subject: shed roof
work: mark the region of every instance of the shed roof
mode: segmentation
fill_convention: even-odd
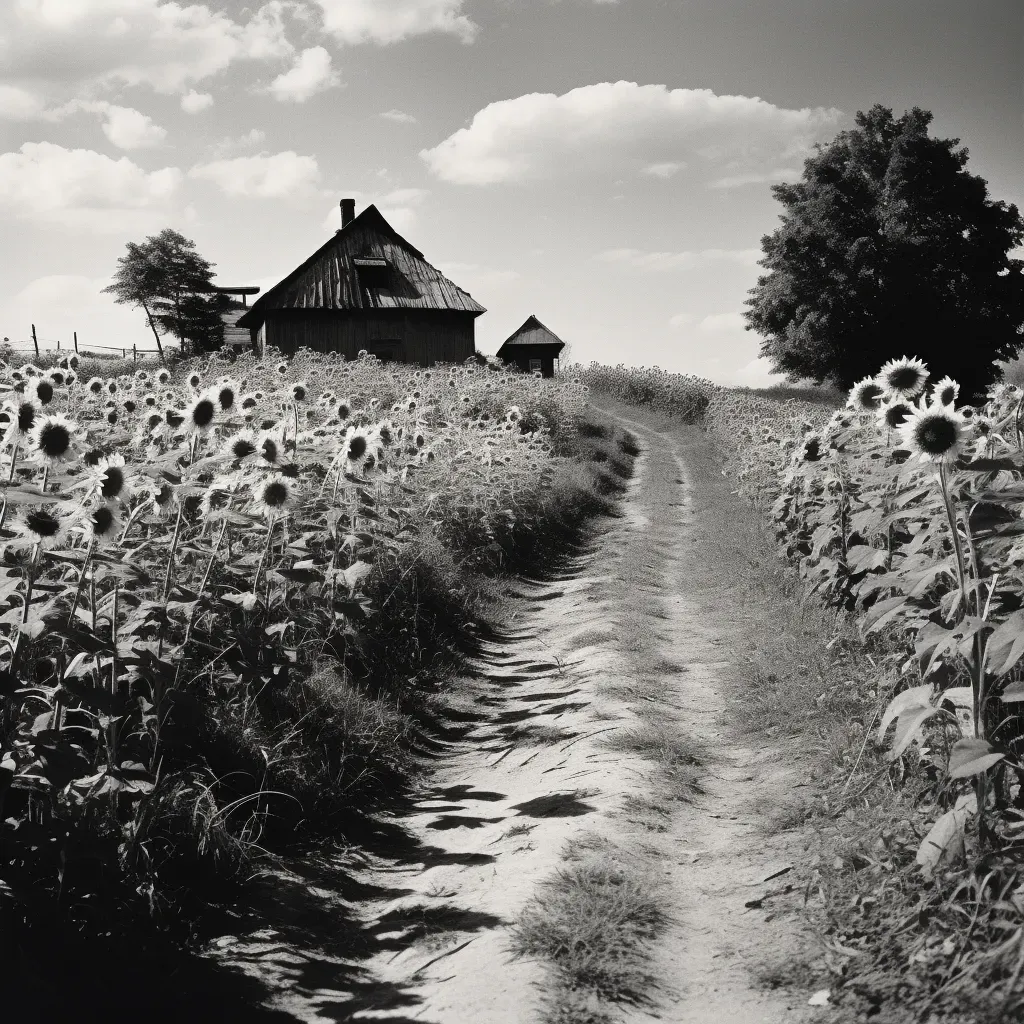
[[[467,312],[475,316],[485,312],[485,308],[426,261],[422,253],[395,231],[373,204],[345,225],[298,267],[262,295],[237,322],[239,327],[257,328],[263,323],[269,310],[282,309],[361,310],[374,309],[413,309]],[[388,269],[387,276],[360,281],[359,268]]]
[[[513,347],[535,345],[556,345],[564,348],[564,342],[533,315],[532,315],[502,344],[497,353],[498,357],[506,347]]]

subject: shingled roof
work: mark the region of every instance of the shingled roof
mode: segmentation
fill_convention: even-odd
[[[563,348],[565,343],[532,314],[502,345],[497,354],[500,356],[503,349],[507,346],[540,345],[557,345]]]
[[[410,309],[466,312],[476,316],[486,311],[467,291],[461,289],[425,260],[424,255],[394,230],[375,206],[370,205],[347,223],[303,263],[260,297],[237,322],[238,327],[259,328],[270,309],[360,310],[379,309]]]

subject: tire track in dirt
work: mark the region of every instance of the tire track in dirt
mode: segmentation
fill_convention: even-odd
[[[671,923],[652,953],[650,1005],[615,1009],[627,1020],[659,1019],[680,1024],[801,1021],[815,1018],[805,1001],[762,991],[752,977],[765,948],[783,958],[801,942],[788,919],[772,916],[773,894],[755,908],[744,905],[786,886],[786,875],[769,878],[793,862],[786,840],[766,840],[759,829],[778,792],[795,781],[774,749],[755,750],[728,726],[720,674],[742,651],[742,620],[708,614],[687,595],[686,574],[699,571],[685,453],[675,440],[633,421],[621,420],[643,445],[617,517],[603,522],[595,539],[567,565],[545,579],[515,582],[505,629],[480,638],[481,654],[470,675],[453,688],[426,754],[433,763],[429,781],[397,815],[369,823],[359,848],[269,876],[266,889],[275,909],[254,927],[215,942],[209,956],[224,966],[259,980],[271,1020],[317,1022],[352,1020],[492,1024],[535,1021],[550,978],[546,964],[511,958],[509,928],[544,880],[557,872],[567,843],[588,833],[609,841],[615,855],[652,868],[652,888],[664,896]],[[657,767],[636,754],[609,750],[604,743],[613,732],[649,723],[652,711],[658,721],[702,742],[709,753],[693,803],[669,801],[655,820],[636,812],[637,803],[665,790]]]
[[[332,864],[328,857],[313,870],[274,873],[268,883],[283,914],[253,930],[219,939],[209,954],[224,966],[261,980],[267,1007],[288,1019],[312,1022],[350,1020],[465,1022],[533,1021],[546,984],[542,965],[510,956],[509,927],[543,880],[558,869],[565,843],[583,832],[611,832],[627,795],[648,785],[653,770],[640,760],[603,748],[602,736],[638,720],[627,702],[610,691],[625,673],[609,588],[629,535],[647,528],[627,494],[622,515],[601,522],[598,535],[570,563],[544,579],[516,581],[510,588],[510,613],[504,629],[480,638],[481,655],[470,675],[452,687],[430,750],[430,781],[400,813],[376,824],[379,842],[368,835],[362,869],[353,873],[351,853]],[[324,942],[324,931],[346,934]]]
[[[701,606],[688,583],[710,567],[701,552],[687,455],[710,444],[704,433],[694,426],[689,443],[607,410],[615,420],[632,431],[647,450],[649,480],[637,495],[650,524],[650,540],[662,553],[662,602],[665,616],[659,655],[684,670],[671,678],[671,715],[676,731],[699,742],[705,753],[699,792],[692,801],[677,808],[668,831],[657,839],[665,866],[671,925],[653,953],[653,973],[662,990],[657,1017],[672,1024],[748,1024],[823,1020],[827,1012],[807,1006],[808,992],[767,991],[756,975],[775,972],[789,958],[802,961],[811,942],[794,915],[793,868],[803,851],[792,833],[771,835],[766,827],[773,813],[786,805],[789,793],[808,783],[788,750],[743,736],[729,718],[730,692],[724,676],[744,655],[743,609]],[[627,1014],[626,1020],[650,1018],[641,1011]]]

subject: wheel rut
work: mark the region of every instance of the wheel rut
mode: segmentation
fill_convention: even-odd
[[[673,439],[631,421],[622,421],[643,445],[618,516],[605,521],[592,541],[552,577],[516,581],[510,592],[511,613],[503,628],[479,637],[479,658],[457,686],[424,754],[432,764],[430,779],[397,814],[368,824],[359,846],[266,878],[268,910],[257,924],[215,941],[208,956],[222,966],[258,980],[273,1021],[433,1021],[442,1024],[534,1021],[549,978],[544,964],[511,957],[510,926],[544,879],[558,871],[567,842],[587,832],[609,838],[625,857],[633,851],[655,870],[672,922],[652,953],[650,1003],[618,1010],[625,1019],[694,1022],[803,1021],[806,1007],[759,989],[750,974],[764,945],[783,953],[796,942],[788,919],[773,916],[771,888],[784,889],[791,851],[762,835],[759,824],[778,787],[793,783],[775,750],[756,749],[729,728],[720,673],[741,654],[743,623],[709,615],[687,595],[686,574],[695,568],[686,454]],[[653,709],[658,719],[701,743],[708,753],[696,799],[669,803],[655,825],[629,812],[630,802],[661,788],[657,765],[635,754],[607,748],[609,735],[648,722]]]

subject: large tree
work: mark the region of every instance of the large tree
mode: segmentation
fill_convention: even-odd
[[[150,236],[142,243],[127,242],[127,253],[119,259],[113,283],[103,290],[114,295],[116,303],[142,307],[162,354],[161,338],[158,328],[178,338],[184,350],[207,351],[219,347],[223,339],[223,323],[220,315],[225,305],[225,297],[212,292],[213,265],[196,251],[195,243],[172,229],[165,229],[157,235]]]
[[[876,105],[868,113],[857,112],[855,129],[843,132],[806,161],[801,182],[773,186],[772,192],[785,208],[779,229],[762,239],[764,273],[750,293],[746,320],[764,338],[761,351],[780,373],[845,387],[878,370],[886,360],[906,354],[923,357],[937,376],[950,374],[960,381],[965,397],[978,397],[1001,373],[993,361],[1013,358],[1024,343],[1024,262],[1008,255],[1024,239],[1024,224],[1015,206],[989,199],[986,180],[967,172],[968,151],[955,139],[936,139],[927,135],[932,114],[917,107],[897,119],[889,108]]]

